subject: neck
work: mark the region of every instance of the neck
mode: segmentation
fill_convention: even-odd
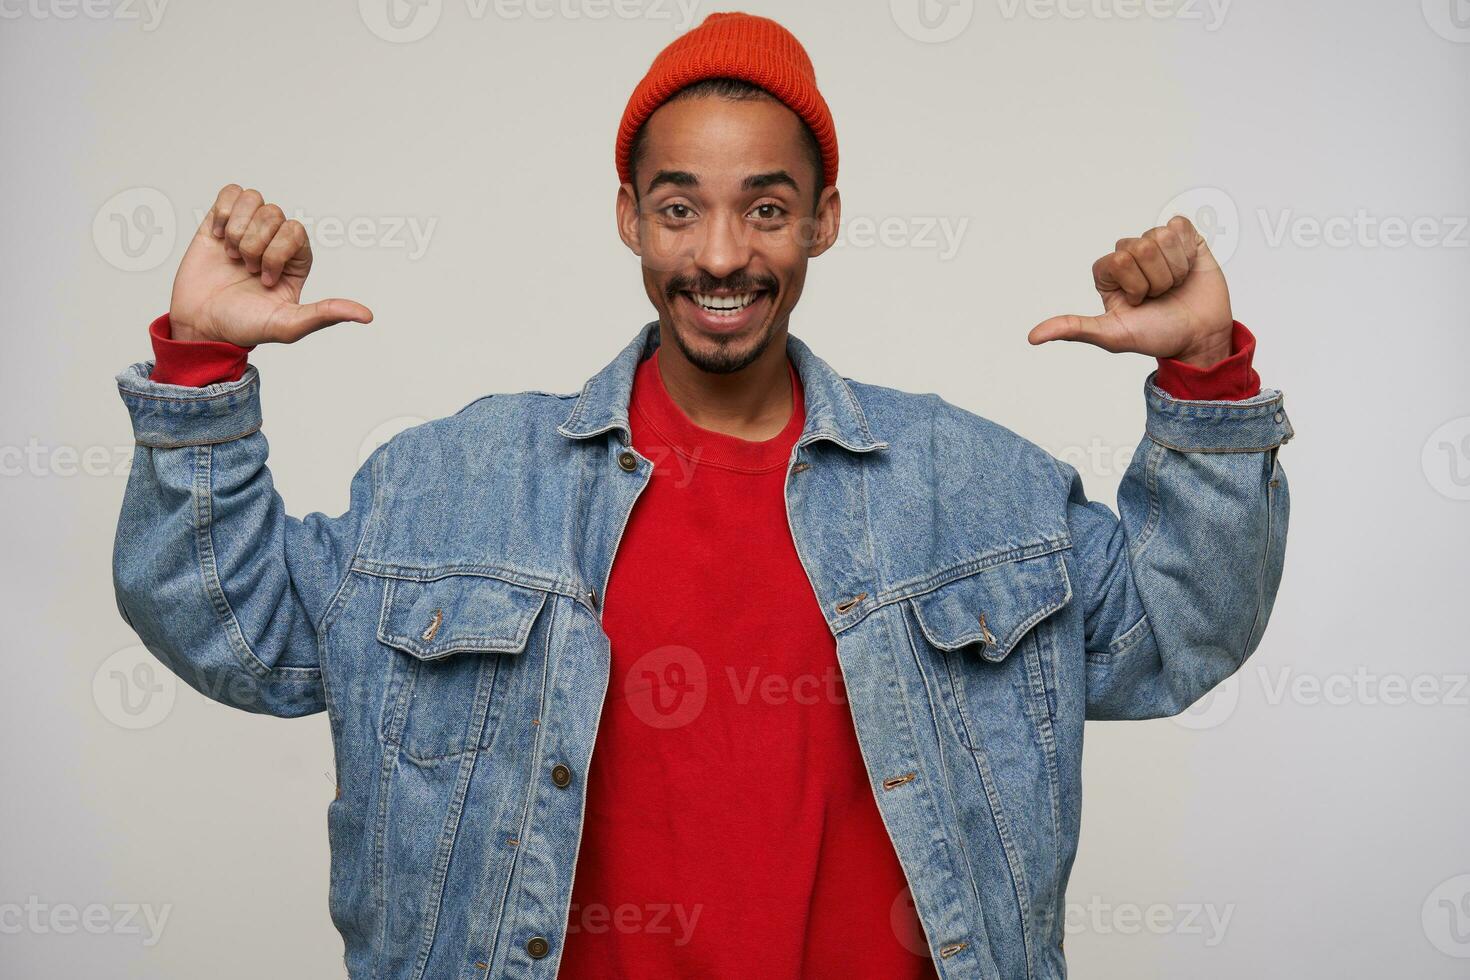
[[[751,441],[770,439],[780,433],[790,419],[794,407],[786,348],[786,326],[781,326],[758,358],[738,371],[726,374],[708,372],[690,362],[676,343],[660,343],[657,364],[665,388],[673,401],[695,425],[720,433]]]

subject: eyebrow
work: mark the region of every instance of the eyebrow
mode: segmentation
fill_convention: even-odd
[[[646,193],[651,193],[658,188],[666,184],[681,187],[697,187],[699,183],[698,179],[693,173],[686,171],[674,171],[662,170],[655,173],[648,186]]]
[[[779,170],[767,173],[749,176],[742,182],[742,188],[748,190],[761,189],[778,186],[789,187],[792,191],[800,193],[800,189],[797,183],[787,171]]]
[[[748,176],[742,182],[742,190],[754,190],[780,186],[788,187],[793,191],[799,193],[800,189],[797,183],[786,170],[779,170]],[[651,193],[662,185],[669,185],[686,188],[699,186],[699,180],[692,172],[662,170],[655,173],[648,186],[646,193]]]

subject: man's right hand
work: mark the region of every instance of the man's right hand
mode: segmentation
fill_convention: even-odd
[[[301,306],[301,291],[313,261],[308,237],[300,221],[286,219],[280,206],[265,203],[260,192],[231,184],[222,188],[189,245],[174,281],[169,320],[172,339],[223,341],[246,347],[268,342],[291,343],[316,330],[344,321],[370,323],[373,315],[364,305],[343,298],[326,299]]]

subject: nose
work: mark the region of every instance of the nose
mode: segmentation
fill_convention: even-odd
[[[750,262],[752,247],[744,223],[738,215],[715,215],[705,226],[705,231],[695,257],[696,264],[704,271],[713,277],[722,279],[746,267]]]

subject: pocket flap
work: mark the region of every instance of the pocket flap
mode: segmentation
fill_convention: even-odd
[[[463,652],[517,653],[523,651],[535,620],[545,602],[547,593],[485,576],[456,574],[425,581],[389,579],[378,629],[378,640],[425,661]]]
[[[1062,551],[1045,555],[1011,561],[956,579],[911,599],[918,624],[930,644],[949,652],[973,643],[982,643],[981,656],[990,661],[1002,661],[1029,629],[1065,605],[1072,596]]]

